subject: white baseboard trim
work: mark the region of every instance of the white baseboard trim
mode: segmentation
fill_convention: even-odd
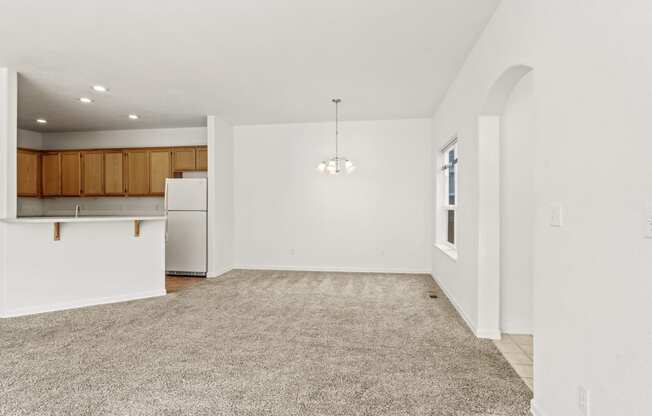
[[[444,293],[473,334],[478,338],[487,339],[497,340],[501,339],[501,332],[498,330],[490,329],[476,328],[467,314],[451,293],[442,282],[433,275],[431,275],[432,277]]]
[[[68,302],[63,302],[47,305],[40,305],[10,309],[2,312],[1,318],[8,318],[50,312],[79,308],[98,305],[122,302],[155,297],[167,295],[165,289],[161,290],[147,291],[114,296],[87,299]]]
[[[521,325],[517,323],[515,324],[510,323],[501,324],[501,329],[503,333],[512,334],[532,335],[533,333],[531,326],[525,325]]]
[[[235,268],[231,266],[228,267],[224,268],[215,272],[211,272],[207,273],[207,278],[217,278],[229,272]]]
[[[281,266],[259,265],[238,265],[233,267],[233,269],[252,270],[294,271],[304,271],[327,272],[339,272],[362,273],[376,273],[399,274],[431,274],[430,270],[424,269],[398,268],[394,269],[390,268],[358,267],[345,267],[323,266]]]
[[[432,277],[444,293],[473,334],[478,338],[496,340],[501,339],[501,332],[497,329],[492,329],[476,328],[467,314],[443,283],[433,275],[430,276]]]
[[[501,331],[497,330],[479,329],[477,329],[475,333],[478,338],[496,340],[500,340],[502,336],[502,335]]]
[[[446,287],[438,278],[433,275],[431,276],[435,281],[439,287],[444,293],[448,299],[474,335],[478,336],[477,331],[474,325],[464,310],[452,295]]]
[[[531,400],[531,405],[530,412],[532,416],[548,416],[547,414],[542,411],[540,407],[538,407],[534,399]]]

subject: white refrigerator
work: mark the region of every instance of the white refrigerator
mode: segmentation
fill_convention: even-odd
[[[166,180],[165,195],[165,208],[167,217],[166,238],[166,270],[167,274],[196,276],[206,276],[207,268],[207,178],[176,178]]]

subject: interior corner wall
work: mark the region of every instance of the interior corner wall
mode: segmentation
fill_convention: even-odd
[[[247,126],[236,126],[235,131],[235,215],[236,231],[235,250],[237,267],[249,268],[341,271],[410,272],[429,273],[429,192],[430,162],[428,158],[431,121],[427,119],[342,122],[340,126],[340,153],[353,161],[358,169],[350,175],[328,176],[317,171],[317,165],[334,155],[334,126],[333,122]]]
[[[208,219],[209,238],[208,245],[208,277],[217,277],[233,268],[234,260],[234,187],[233,181],[234,169],[234,127],[217,116],[207,116],[208,171],[209,184],[208,201],[209,206]]]
[[[478,323],[478,158],[478,119],[492,85],[510,66],[527,65],[533,68],[533,105],[535,110],[534,179],[535,198],[533,275],[534,311],[534,390],[533,415],[577,415],[577,393],[580,386],[589,390],[591,416],[647,414],[651,363],[649,359],[652,305],[648,300],[652,289],[652,239],[645,238],[652,209],[652,145],[649,112],[652,102],[649,74],[652,70],[652,55],[645,53],[652,33],[652,3],[646,0],[619,2],[571,2],[564,0],[502,0],[434,115],[433,151],[457,132],[460,162],[458,256],[457,262],[433,248],[433,271],[460,310],[468,316],[472,324]],[[550,216],[554,205],[562,206],[562,227],[551,227]]]

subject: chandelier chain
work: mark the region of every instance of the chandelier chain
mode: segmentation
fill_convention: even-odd
[[[341,99],[335,98],[331,100],[335,105],[335,156],[323,161],[318,165],[317,170],[323,173],[327,173],[331,175],[337,175],[343,172],[348,174],[354,172],[355,167],[349,159],[345,157],[340,157],[339,152],[339,104],[341,103]]]
[[[341,99],[335,99],[331,100],[335,103],[335,117],[336,121],[335,126],[335,139],[336,159],[340,158],[339,157],[338,138],[339,140],[339,104],[341,101]]]

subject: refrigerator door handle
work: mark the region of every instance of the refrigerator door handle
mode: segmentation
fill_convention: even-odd
[[[168,182],[166,179],[165,183],[164,206],[165,224],[165,241],[167,244],[168,240]]]

